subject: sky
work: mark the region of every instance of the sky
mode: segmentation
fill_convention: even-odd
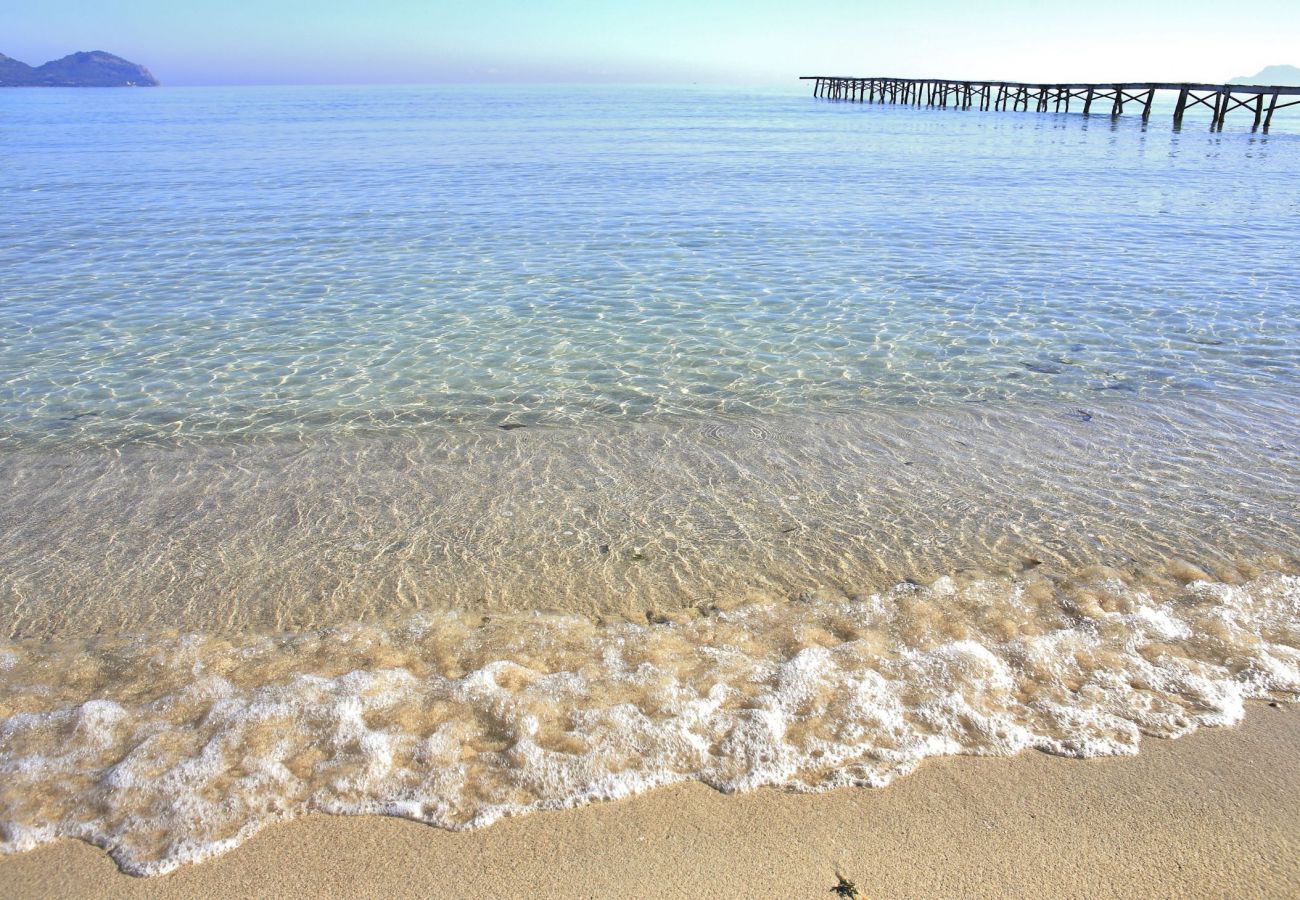
[[[79,50],[105,50],[146,65],[166,84],[407,83],[470,82],[597,82],[789,84],[800,74],[876,75],[1036,81],[1222,81],[1275,64],[1300,65],[1300,0],[1254,0],[1245,11],[1217,0],[1097,0],[1091,3],[1038,0],[890,2],[871,0],[440,0],[44,0],[6,3],[0,11],[0,52],[34,65]]]

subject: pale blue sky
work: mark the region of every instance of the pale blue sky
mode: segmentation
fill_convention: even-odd
[[[882,3],[869,0],[662,0],[658,2],[475,0],[369,0],[42,0],[6,3],[0,11],[0,51],[34,65],[79,49],[104,49],[143,63],[168,84],[441,82],[446,81],[595,81],[786,83],[799,74],[824,73],[1048,80],[1223,80],[1277,63],[1300,64],[1300,0],[1254,0],[1248,14],[1218,0],[1098,0],[1092,3],[1016,0],[982,4],[960,0]]]

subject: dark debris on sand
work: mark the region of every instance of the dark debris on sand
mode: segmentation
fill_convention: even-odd
[[[846,879],[841,875],[837,875],[838,883],[830,892],[840,897],[850,900],[865,900],[864,896],[860,892],[852,881]]]

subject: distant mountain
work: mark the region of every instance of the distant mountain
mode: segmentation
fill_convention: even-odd
[[[102,51],[72,53],[64,58],[33,67],[0,53],[0,87],[35,86],[110,87],[129,86],[155,86],[159,84],[156,78],[143,66]]]
[[[1289,65],[1272,65],[1266,67],[1254,76],[1244,76],[1232,79],[1228,84],[1280,86],[1300,86],[1300,68]]]
[[[33,76],[34,69],[25,63],[0,54],[0,86],[30,84]]]

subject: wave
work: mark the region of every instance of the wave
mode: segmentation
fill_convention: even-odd
[[[415,615],[386,625],[348,625],[291,633],[233,636],[185,634],[52,641],[18,640],[0,646],[0,851],[22,851],[65,836],[100,845],[126,872],[151,876],[228,851],[269,823],[315,812],[401,816],[449,829],[480,828],[504,816],[634,795],[659,785],[695,779],[724,792],[775,786],[802,791],[888,783],[930,757],[960,754],[1007,756],[1031,749],[1078,757],[1136,753],[1142,734],[1169,737],[1238,721],[1249,698],[1294,699],[1300,692],[1300,576],[1251,569],[1220,582],[1179,561],[1149,579],[1097,566],[1066,574],[1035,569],[1010,578],[959,574],[853,597],[816,592],[726,609],[705,607],[639,624],[604,624],[575,615]]]

